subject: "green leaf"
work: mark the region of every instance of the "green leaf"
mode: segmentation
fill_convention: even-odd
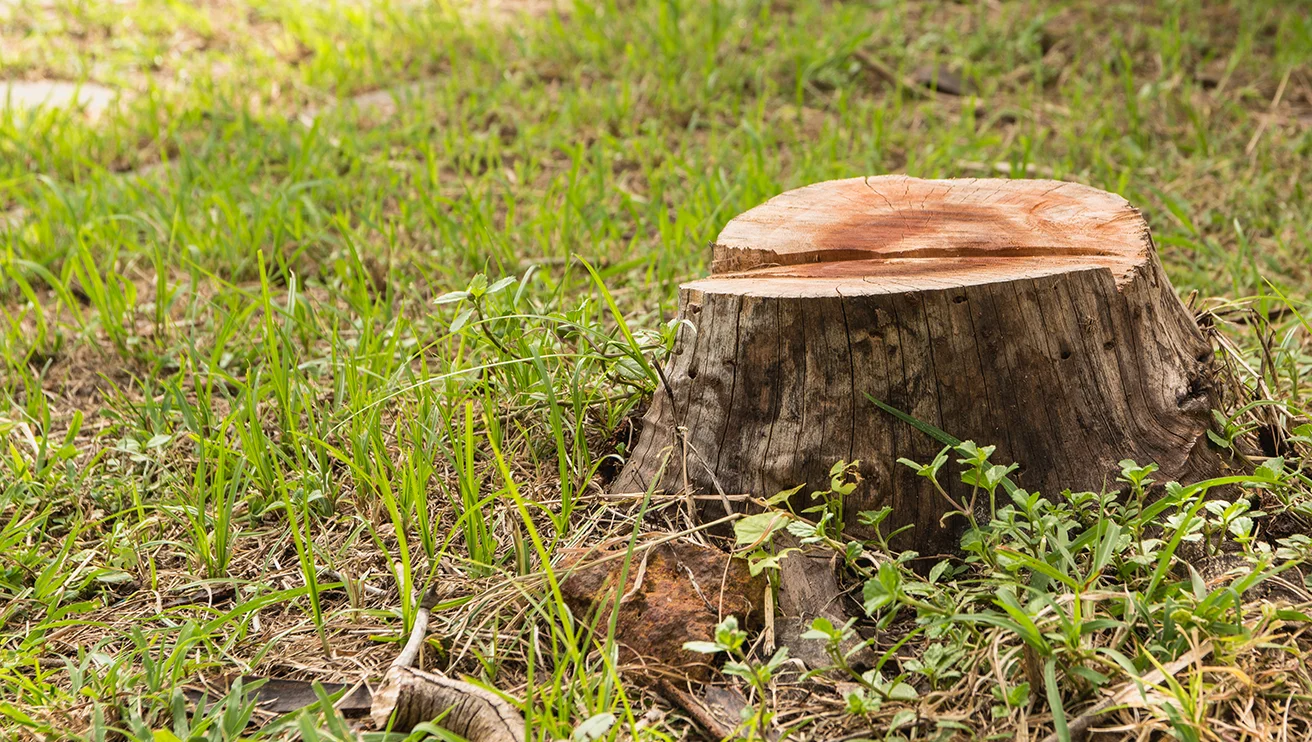
[[[767,499],[767,504],[774,506],[785,502],[803,488],[804,484],[790,489],[781,491]]]
[[[822,616],[816,618],[812,621],[811,628],[802,634],[800,638],[811,640],[829,640],[841,636],[842,630],[836,630],[832,623],[829,619]]]
[[[724,674],[742,678],[749,681],[753,678],[755,674],[751,666],[741,662],[735,661],[727,661],[723,667]]]
[[[918,713],[910,709],[904,709],[897,712],[889,723],[888,729],[891,731],[913,723],[918,719]]]
[[[804,521],[794,520],[787,524],[787,528],[788,532],[796,536],[804,542],[808,542],[816,536],[817,530],[816,526]],[[824,510],[823,505],[822,507],[810,510]]]
[[[887,694],[890,700],[905,701],[915,700],[918,696],[918,693],[914,687],[904,682],[897,682],[888,689]]]
[[[878,572],[874,578],[867,580],[863,587],[863,604],[867,614],[871,614],[892,604],[896,601],[901,583],[901,575],[897,572],[897,568],[891,563],[881,565]]]
[[[823,616],[815,618],[812,622],[812,629],[824,632],[827,635],[831,635],[834,631],[834,626],[831,620]]]
[[[506,288],[516,283],[517,279],[515,276],[507,276],[500,279],[487,288],[484,295],[491,295],[497,293]]]
[[[707,641],[688,641],[683,644],[683,649],[694,652],[704,654],[715,654],[724,650],[718,643]]]
[[[788,525],[792,518],[787,514],[780,511],[768,511],[761,513],[747,516],[735,522],[734,527],[736,542],[739,547],[753,547],[761,545],[775,532]]]
[[[468,291],[453,291],[444,294],[435,299],[433,304],[438,305],[459,302],[467,299],[471,296]]]
[[[1078,581],[1045,562],[1008,547],[1000,546],[995,550],[1000,558],[1028,568],[1035,572],[1040,573],[1067,586],[1073,590],[1079,590],[1080,586]]]
[[[1067,726],[1064,708],[1056,678],[1056,658],[1049,658],[1045,663],[1043,672],[1048,703],[1053,717],[1054,733],[1061,742],[1070,742],[1071,737]]]
[[[659,377],[646,358],[628,326],[612,295],[605,285],[600,275],[588,261],[580,257],[579,259],[589,273],[627,343],[633,357],[641,367],[644,375],[651,383],[655,384],[659,382]]]
[[[1248,537],[1251,533],[1253,528],[1254,522],[1252,518],[1245,515],[1234,518],[1228,525],[1229,532],[1233,535],[1241,538]]]
[[[1109,681],[1109,677],[1088,667],[1080,666],[1075,666],[1069,669],[1069,673],[1083,678],[1095,687],[1100,687]]]
[[[468,321],[475,313],[473,308],[468,308],[458,313],[450,325],[449,330],[452,333],[457,332],[466,325]]]
[[[1266,460],[1262,464],[1258,466],[1255,473],[1262,474],[1269,476],[1274,479],[1280,479],[1284,475],[1285,469],[1285,461],[1284,457],[1278,456]]]
[[[1103,532],[1095,550],[1094,560],[1090,573],[1090,578],[1100,572],[1109,564],[1115,548],[1119,543],[1122,531],[1121,526],[1113,521],[1100,521]]]
[[[715,633],[715,640],[718,645],[730,651],[734,651],[741,647],[747,637],[746,632],[740,630],[736,616],[729,615],[716,626]]]
[[[1005,610],[1014,623],[1014,630],[1032,647],[1041,654],[1046,656],[1051,654],[1051,646],[1028,613],[1019,603],[1015,595],[1011,590],[1004,588],[998,590],[995,603]]]
[[[750,576],[756,576],[768,569],[779,569],[782,561],[789,554],[800,551],[796,548],[787,548],[775,554],[770,554],[762,550],[757,550],[747,557]]]
[[[950,562],[946,560],[943,560],[934,565],[931,569],[928,576],[928,581],[935,584],[938,580],[951,566]]]
[[[574,729],[570,739],[574,742],[593,742],[604,737],[616,723],[616,717],[613,713],[603,712],[592,716],[582,722]]]
[[[465,738],[433,722],[424,722],[416,725],[406,739],[426,739],[430,738],[439,742],[466,742]],[[440,720],[449,714],[450,709],[442,713],[438,718]],[[302,736],[307,742],[313,738]]]

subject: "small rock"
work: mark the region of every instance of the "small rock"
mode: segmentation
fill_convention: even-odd
[[[711,676],[710,657],[682,649],[685,642],[713,640],[715,627],[724,616],[736,615],[741,626],[754,629],[762,624],[765,580],[762,576],[751,577],[746,563],[716,549],[685,541],[674,541],[634,554],[622,595],[628,595],[621,604],[616,631],[622,662],[647,666],[652,677],[675,672],[702,683]],[[569,571],[573,565],[590,562],[618,552],[580,552],[567,558],[560,569],[568,573],[561,586],[566,603],[581,621],[604,612],[599,625],[603,631],[614,603],[623,562],[622,557]]]

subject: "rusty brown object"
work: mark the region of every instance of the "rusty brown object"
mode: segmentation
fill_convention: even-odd
[[[580,620],[603,613],[599,626],[605,627],[618,596],[620,604],[616,635],[623,663],[640,666],[639,672],[653,677],[674,675],[701,682],[710,678],[712,669],[705,656],[682,649],[685,642],[712,640],[716,624],[726,616],[735,615],[742,626],[759,627],[763,621],[766,581],[762,576],[751,577],[746,563],[714,548],[686,541],[673,541],[633,554],[624,588],[618,591],[624,559],[599,560],[616,552],[582,552],[567,558],[561,569],[568,573],[561,586],[567,604]]]

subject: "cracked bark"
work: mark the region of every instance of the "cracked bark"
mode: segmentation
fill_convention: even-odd
[[[687,457],[687,483],[696,493],[746,493],[764,497],[805,482],[803,493],[826,486],[829,467],[839,459],[860,459],[865,484],[844,503],[852,534],[863,535],[856,513],[892,506],[886,529],[912,525],[893,545],[932,554],[955,551],[961,522],[940,520],[950,506],[897,458],[928,462],[941,445],[873,406],[866,393],[961,438],[999,447],[994,460],[1019,463],[1018,485],[1050,495],[1110,485],[1123,458],[1159,464],[1162,480],[1195,481],[1222,472],[1221,458],[1206,445],[1212,397],[1211,349],[1170,287],[1141,215],[1120,197],[1077,184],[1015,180],[929,181],[892,176],[827,182],[785,193],[731,221],[713,246],[713,275],[680,288],[680,313],[692,326],[683,328],[666,371],[672,394],[657,395],[645,418],[641,437],[614,487],[619,491],[645,490],[666,448],[681,456],[679,426],[700,457]],[[659,487],[670,492],[682,489],[683,466],[671,466]],[[969,493],[945,471],[944,482],[959,500]],[[721,505],[710,504],[702,518],[721,516]],[[679,421],[670,399],[681,400]]]

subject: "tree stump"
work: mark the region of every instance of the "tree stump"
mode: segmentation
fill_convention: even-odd
[[[833,462],[859,460],[864,484],[845,501],[846,523],[860,536],[857,512],[892,506],[884,531],[913,524],[893,545],[930,554],[955,551],[962,519],[939,520],[951,506],[898,458],[928,463],[942,445],[870,403],[869,395],[962,439],[998,447],[993,461],[1019,463],[1013,478],[1020,487],[1046,494],[1117,487],[1118,461],[1127,458],[1160,465],[1159,480],[1194,481],[1220,473],[1221,458],[1207,443],[1212,397],[1212,350],[1166,279],[1142,215],[1121,197],[1081,185],[1045,180],[931,180],[888,176],[829,181],[785,193],[731,220],[713,245],[712,277],[682,285],[679,299],[683,326],[634,450],[615,485],[619,491],[643,491],[655,476],[665,451],[672,452],[659,489],[766,496],[800,484],[824,490]],[[949,465],[940,478],[959,502],[970,494]]]

